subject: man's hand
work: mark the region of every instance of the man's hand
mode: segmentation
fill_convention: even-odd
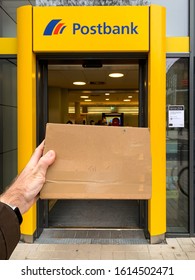
[[[52,150],[48,151],[43,157],[44,140],[36,149],[29,162],[10,187],[5,193],[0,196],[0,201],[4,203],[9,204],[13,206],[17,206],[22,214],[26,212],[37,200],[39,196],[39,193],[45,181],[45,177],[48,167],[54,162],[55,158],[55,152]]]

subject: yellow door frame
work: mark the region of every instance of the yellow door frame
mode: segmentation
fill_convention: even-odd
[[[150,239],[151,243],[157,243],[163,239],[166,231],[166,33],[165,22],[166,18],[165,13],[165,8],[153,5],[150,8],[150,42],[149,61],[148,94],[148,114],[151,142],[152,164],[152,197],[149,201],[148,206],[148,228],[150,235]]]
[[[32,42],[33,38],[32,29],[32,21],[33,19],[32,6],[25,6],[17,9],[17,89],[18,111],[18,172],[20,172],[25,166],[36,147],[36,56],[32,50]],[[36,204],[34,204],[28,212],[23,215],[24,221],[21,226],[22,239],[26,242],[33,242],[34,236],[36,229],[37,224],[36,217]]]
[[[150,5],[150,47],[148,60],[149,64],[148,72],[149,72],[148,88],[149,96],[148,102],[149,110],[149,125],[151,137],[152,169],[152,197],[149,202],[148,207],[148,227],[151,242],[154,243],[164,240],[166,229],[166,151],[165,146],[166,136],[165,132],[166,128],[166,117],[165,113],[166,103],[166,88],[165,84],[166,66],[166,53],[165,16],[165,8],[157,5]],[[17,29],[18,79],[18,169],[19,173],[28,161],[36,146],[36,55],[33,51],[33,30],[32,26],[33,18],[33,6],[25,6],[19,8],[17,12]],[[36,204],[24,215],[24,220],[21,229],[23,240],[27,242],[33,242],[33,237],[36,231]]]

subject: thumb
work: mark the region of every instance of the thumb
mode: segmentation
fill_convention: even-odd
[[[38,166],[37,166],[40,171],[41,168],[41,171],[45,174],[48,168],[55,160],[56,155],[54,151],[53,150],[49,150],[46,154],[41,157],[38,163]]]

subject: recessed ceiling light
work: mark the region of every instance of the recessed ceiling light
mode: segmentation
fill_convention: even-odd
[[[132,98],[132,96],[128,96],[128,98]]]
[[[122,101],[128,102],[132,100],[129,99],[125,99]]]
[[[109,101],[109,98],[104,99],[107,101]]]
[[[88,96],[80,96],[80,98],[86,99],[90,97]]]
[[[88,102],[93,101],[90,99],[86,99],[83,101]]]
[[[109,96],[111,94],[107,92],[107,93],[104,94],[107,96]]]
[[[121,73],[110,73],[109,76],[113,78],[117,78],[122,77],[125,75]]]
[[[86,83],[81,81],[77,81],[72,83],[75,85],[85,85]]]

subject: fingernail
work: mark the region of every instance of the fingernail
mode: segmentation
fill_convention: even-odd
[[[49,151],[44,155],[47,157],[53,157],[54,156],[54,152],[55,151],[51,150]]]

